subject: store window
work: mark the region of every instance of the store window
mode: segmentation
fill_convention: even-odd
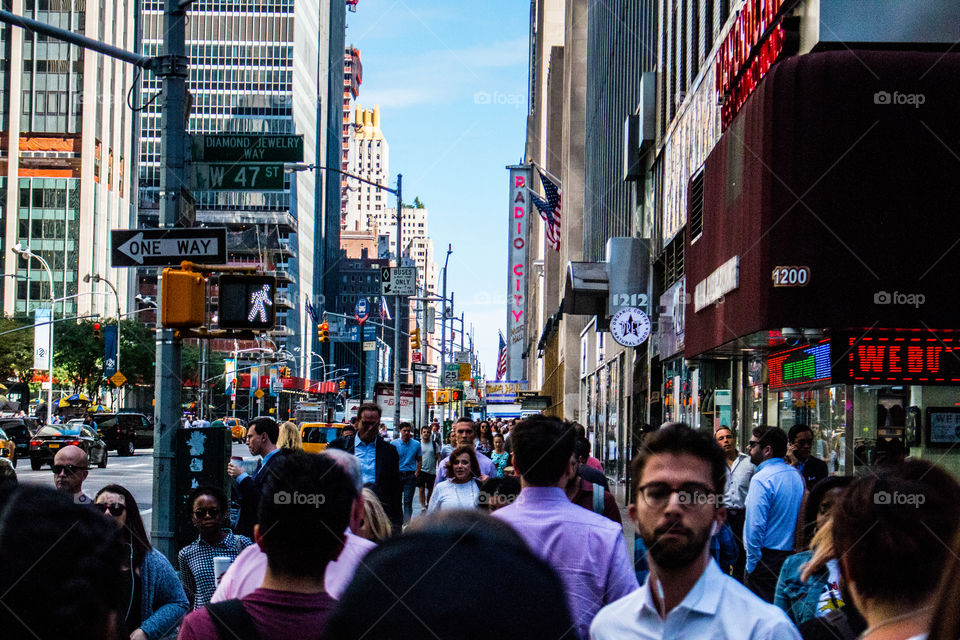
[[[809,425],[813,434],[812,455],[825,461],[831,474],[844,474],[846,461],[846,395],[844,386],[832,386],[824,388],[798,391],[784,391],[779,393],[777,408],[778,426],[788,433],[791,427],[797,424]]]

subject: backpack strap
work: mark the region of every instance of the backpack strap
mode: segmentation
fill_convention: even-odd
[[[240,599],[232,599],[206,605],[207,610],[222,640],[259,640],[260,637],[251,617],[244,607]]]
[[[835,609],[824,615],[821,619],[831,632],[838,638],[842,640],[855,640],[858,636],[849,623],[846,613],[841,609]]]
[[[602,485],[593,483],[593,496],[592,494],[593,511],[600,515],[604,515],[604,501],[605,491]]]

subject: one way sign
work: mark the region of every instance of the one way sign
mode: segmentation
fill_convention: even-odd
[[[174,229],[147,229],[115,230],[111,232],[111,263],[113,267],[166,266],[176,266],[186,260],[207,263],[226,263],[226,228],[176,228]]]

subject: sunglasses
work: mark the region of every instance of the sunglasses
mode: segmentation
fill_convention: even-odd
[[[64,465],[56,465],[56,464],[52,466],[52,470],[54,475],[59,475],[65,471],[70,475],[72,475],[78,471],[82,470],[86,470],[90,467],[84,466],[79,466],[70,464]]]
[[[759,445],[760,444],[759,441],[750,440],[748,444],[748,448],[752,448]]]
[[[124,504],[119,504],[95,503],[94,507],[98,509],[101,513],[109,512],[111,516],[118,517],[123,514],[126,508]]]
[[[193,513],[196,518],[201,519],[208,516],[210,517],[217,518],[220,514],[220,509],[216,508],[197,508]]]

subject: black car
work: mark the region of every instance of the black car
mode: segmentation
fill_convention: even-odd
[[[109,449],[115,449],[121,457],[133,455],[136,448],[153,448],[153,425],[143,413],[99,413],[92,416],[98,431]]]
[[[43,464],[53,464],[54,456],[59,449],[71,445],[77,446],[84,450],[89,457],[89,464],[95,464],[101,468],[106,468],[108,459],[108,452],[106,444],[90,426],[82,426],[75,428],[64,425],[48,425],[40,428],[30,441],[30,461],[32,470],[39,470]]]
[[[16,451],[15,456],[18,458],[25,458],[29,457],[29,447],[30,439],[40,426],[34,418],[26,417],[10,417],[0,419],[0,428],[16,443]]]

